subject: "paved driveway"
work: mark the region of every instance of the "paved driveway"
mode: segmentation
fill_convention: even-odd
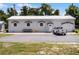
[[[33,34],[29,33],[27,34],[16,34],[12,36],[9,36],[0,38],[0,42],[60,42],[64,43],[62,42],[73,43],[79,43],[79,37],[75,35],[71,34],[67,34],[66,36],[58,36],[54,35],[51,33],[43,33],[45,34],[39,33],[31,33]]]

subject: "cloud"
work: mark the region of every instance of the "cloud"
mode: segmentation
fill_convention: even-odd
[[[32,5],[27,3],[26,4],[24,3],[20,4],[15,4],[20,7],[25,6],[32,7]]]
[[[3,8],[7,6],[4,4],[0,4],[0,8]]]
[[[4,6],[4,4],[0,4],[0,7]]]
[[[20,7],[25,6],[33,8],[37,8],[38,6],[33,5],[29,3],[24,3],[20,4],[15,4]]]

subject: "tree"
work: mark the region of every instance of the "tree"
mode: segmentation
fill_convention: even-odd
[[[41,10],[40,14],[43,15],[52,15],[52,12],[53,10],[50,5],[44,3],[42,4],[41,5]]]
[[[79,9],[78,7],[76,14],[78,17],[79,15]]]
[[[69,9],[66,9],[66,15],[70,15],[74,17],[76,16],[77,11],[78,7],[72,4],[67,8]]]
[[[22,7],[20,15],[24,16],[29,15],[53,15],[52,12],[53,10],[50,5],[44,3],[40,5],[42,6],[38,8],[31,8],[27,6],[24,6]]]
[[[8,18],[6,14],[6,12],[5,14],[3,10],[0,10],[0,20],[5,22],[5,28],[8,28],[8,22],[7,18]]]
[[[54,15],[59,15],[59,10],[55,10]]]
[[[70,15],[76,18],[75,23],[77,25],[79,25],[79,8],[76,6],[72,4],[66,9],[66,15]]]
[[[6,22],[7,22],[6,18],[7,18],[6,12],[5,14],[3,10],[0,10],[0,20]]]
[[[8,7],[7,12],[8,17],[12,16],[16,16],[18,14],[16,10],[13,8],[9,8]]]
[[[21,10],[21,11],[20,15],[24,16],[28,15],[28,11],[29,11],[27,6],[23,6]]]
[[[28,14],[29,15],[39,15],[39,9],[37,8],[30,8]]]

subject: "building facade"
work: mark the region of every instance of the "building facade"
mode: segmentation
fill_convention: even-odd
[[[0,32],[4,32],[5,30],[5,25],[3,21],[0,21]]]
[[[68,31],[69,33],[69,31],[73,31],[75,28],[75,18],[70,16],[13,16],[9,18],[8,19],[8,28],[9,32],[23,32],[23,30],[30,30],[30,29],[34,32],[51,32],[54,27],[62,27]]]

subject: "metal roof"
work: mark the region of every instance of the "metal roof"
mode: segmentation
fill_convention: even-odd
[[[26,19],[24,20],[31,19],[29,20],[34,19],[76,19],[74,17],[70,16],[11,16],[11,17],[7,19],[9,20],[23,20]]]

